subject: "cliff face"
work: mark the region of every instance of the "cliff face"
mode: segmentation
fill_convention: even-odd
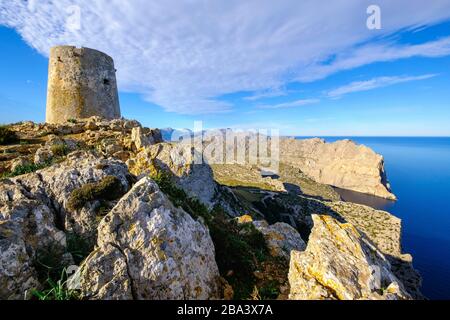
[[[326,143],[321,139],[298,140],[292,139],[282,139],[280,142],[280,161],[291,166],[299,169],[305,174],[317,182],[384,198],[389,199],[396,199],[395,195],[391,193],[390,188],[387,182],[383,157],[366,146],[358,145],[349,140],[338,141],[333,143]]]
[[[192,163],[196,151],[183,144],[162,142],[160,130],[142,127],[137,121],[118,119],[110,121],[95,117],[61,124],[36,124],[27,122],[11,125],[8,129],[17,135],[15,142],[0,147],[0,299],[28,299],[34,290],[51,299],[47,277],[54,281],[61,280],[68,298],[99,299],[208,299],[225,298],[286,299],[290,293],[292,299],[401,299],[420,298],[420,277],[412,266],[412,258],[401,251],[401,221],[388,213],[341,201],[331,187],[315,181],[294,165],[282,164],[279,179],[262,178],[258,167],[233,165],[220,167]],[[78,269],[70,278],[59,279],[64,268]],[[364,157],[352,145],[350,162]],[[382,270],[376,276],[371,273],[372,269]]]

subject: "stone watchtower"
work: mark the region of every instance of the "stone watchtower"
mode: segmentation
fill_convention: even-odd
[[[46,123],[63,123],[70,119],[74,119],[87,118],[93,116],[99,116],[108,119],[121,118],[120,109],[114,63],[113,59],[107,55],[96,50],[85,48],[78,48],[71,46],[58,46],[52,48],[50,52],[46,116]]]

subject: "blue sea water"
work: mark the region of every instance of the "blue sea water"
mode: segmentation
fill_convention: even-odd
[[[422,292],[428,299],[450,299],[450,138],[376,137],[322,137],[328,142],[344,139],[351,139],[357,143],[366,145],[378,153],[384,156],[387,175],[393,192],[398,198],[397,202],[385,201],[377,198],[344,191],[339,191],[344,200],[366,204],[389,212],[402,219],[403,223],[403,235],[402,243],[404,252],[412,254],[415,268],[419,270],[423,278]]]

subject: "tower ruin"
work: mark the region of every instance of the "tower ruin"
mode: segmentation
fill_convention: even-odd
[[[93,116],[99,116],[108,119],[121,118],[120,109],[114,62],[111,57],[99,51],[87,48],[77,48],[73,46],[58,46],[52,48],[50,52],[47,99],[46,114],[46,123],[63,123],[70,119],[74,119],[87,118]]]

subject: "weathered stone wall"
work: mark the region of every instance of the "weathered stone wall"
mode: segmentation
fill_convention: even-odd
[[[96,50],[85,48],[78,48],[71,46],[58,46],[52,48],[50,52],[46,121],[49,123],[61,123],[65,122],[69,119],[87,118],[93,116],[99,116],[108,119],[120,118],[120,110],[116,78],[115,73],[114,62],[112,58],[105,54]]]

